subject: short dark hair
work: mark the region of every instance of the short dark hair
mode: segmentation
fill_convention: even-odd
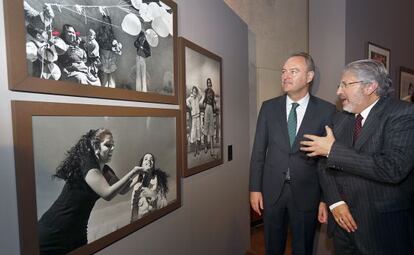
[[[60,37],[61,38],[66,42],[67,42],[66,39],[66,34],[68,33],[68,29],[71,28],[72,28],[76,31],[73,25],[68,24],[64,24],[62,28],[62,31]]]
[[[197,92],[198,95],[200,93],[197,86],[192,86],[191,93],[195,88]]]
[[[32,36],[34,38],[36,38],[39,33],[41,36],[44,31],[45,30],[42,30],[38,28],[37,28],[31,24],[29,24],[26,28],[28,34]]]
[[[308,53],[304,52],[297,52],[290,55],[289,58],[294,57],[302,57],[304,58],[307,65],[308,71],[312,71],[315,72],[315,64],[313,58]]]

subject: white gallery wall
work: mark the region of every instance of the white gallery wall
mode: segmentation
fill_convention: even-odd
[[[223,0],[248,24],[249,58],[249,90],[250,120],[249,124],[250,128],[250,146],[252,147],[256,126],[256,122],[258,113],[263,101],[264,101],[281,94],[281,86],[280,82],[281,68],[286,58],[294,52],[301,51],[307,52],[308,46],[308,0]]]
[[[337,98],[336,93],[337,88],[341,75],[342,70],[345,65],[346,25],[346,1],[310,0],[309,19],[309,52],[313,57],[317,67],[317,74],[313,90],[314,94],[330,102],[335,103]]]
[[[224,164],[182,180],[182,207],[98,252],[98,254],[216,254],[244,254],[250,245],[250,231],[248,193],[249,133],[248,30],[246,24],[221,0],[177,0],[178,10],[178,34],[222,57],[223,87],[223,114]],[[8,89],[4,21],[1,17],[0,22],[0,199],[2,203],[0,210],[0,225],[3,230],[0,236],[0,254],[20,254],[19,241],[13,145],[13,132],[10,100],[16,100],[69,103],[166,108],[178,109],[178,106],[124,101],[61,96],[19,92],[13,92]],[[227,145],[233,145],[233,161],[227,162]],[[3,12],[3,1],[0,1],[0,11]]]

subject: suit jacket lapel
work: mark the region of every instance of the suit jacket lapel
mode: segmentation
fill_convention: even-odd
[[[355,120],[354,114],[352,114],[345,112],[340,112],[342,113],[337,113],[345,116],[341,117],[339,121],[334,123],[333,129],[334,133],[334,135],[338,141],[340,141],[346,145],[350,147],[352,147],[353,139],[353,128]]]
[[[372,134],[377,128],[380,121],[380,116],[386,104],[386,99],[380,99],[377,103],[371,110],[364,124],[358,139],[357,140],[354,145],[355,149],[359,150],[366,141],[370,138]]]
[[[277,122],[279,126],[280,125],[281,134],[280,135],[282,140],[281,142],[284,148],[289,152],[291,148],[289,139],[287,123],[286,102],[286,95],[284,95],[282,99],[283,100],[278,101],[278,104],[276,108],[275,118],[276,124]]]
[[[310,95],[309,101],[302,121],[296,136],[295,139],[294,143],[292,147],[292,152],[295,152],[299,150],[300,144],[299,142],[303,139],[303,135],[311,132],[308,132],[306,128],[309,127],[309,123],[316,118],[317,113],[318,114],[315,110],[315,102],[314,97]]]

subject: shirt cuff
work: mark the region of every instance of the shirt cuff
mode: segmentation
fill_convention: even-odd
[[[330,211],[331,211],[338,206],[343,204],[347,204],[343,201],[338,201],[340,202],[337,202],[329,206]]]

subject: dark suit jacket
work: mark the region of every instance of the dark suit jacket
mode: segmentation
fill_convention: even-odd
[[[368,250],[374,254],[384,254],[380,235],[401,235],[400,229],[388,228],[383,224],[379,224],[381,217],[387,215],[387,219],[404,220],[396,218],[395,213],[403,211],[413,207],[414,176],[413,172],[414,164],[414,105],[408,103],[387,98],[381,98],[371,110],[366,120],[359,138],[353,146],[353,128],[355,119],[354,114],[343,112],[336,115],[333,120],[333,129],[336,140],[331,149],[329,156],[325,161],[326,165],[322,166],[320,179],[326,202],[330,205],[341,200],[345,201],[350,208],[351,213],[359,228],[355,233],[355,239],[367,244]],[[337,224],[330,217],[329,226],[329,232],[331,236]]]
[[[309,101],[305,114],[300,127],[297,133],[296,139],[291,149],[288,134],[286,108],[286,95],[263,102],[258,119],[254,144],[252,152],[250,168],[250,191],[257,191],[262,192],[265,207],[276,202],[281,192],[284,183],[286,171],[290,168],[291,182],[291,187],[295,201],[299,209],[304,211],[313,210],[318,207],[320,196],[320,189],[317,172],[317,159],[308,157],[304,153],[299,150],[300,144],[304,134],[324,135],[325,131],[324,126],[328,124],[335,111],[334,105],[311,95]]]

